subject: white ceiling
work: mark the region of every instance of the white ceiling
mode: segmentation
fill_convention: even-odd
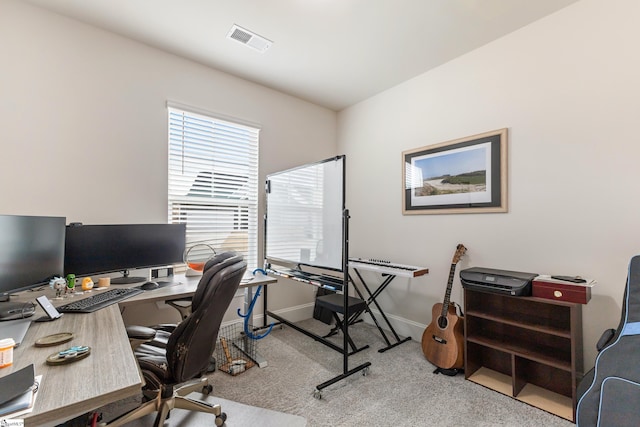
[[[578,0],[25,0],[29,3],[122,35],[214,68],[338,111],[407,80],[567,6]],[[272,47],[262,54],[226,37],[233,23],[273,41]]]

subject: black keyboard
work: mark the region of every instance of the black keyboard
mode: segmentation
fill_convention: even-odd
[[[63,305],[56,309],[61,313],[90,313],[98,310],[133,296],[145,292],[138,288],[114,288],[104,291],[100,291],[98,294]]]

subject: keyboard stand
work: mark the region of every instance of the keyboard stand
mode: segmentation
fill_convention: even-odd
[[[349,275],[349,279],[354,285],[353,287],[356,291],[361,299],[366,300],[366,309],[350,315],[349,324],[353,324],[362,320],[360,317],[365,311],[369,314],[380,333],[386,343],[386,347],[380,348],[377,352],[382,353],[403,343],[411,340],[411,336],[402,339],[397,333],[379,304],[376,299],[387,287],[397,275],[389,273],[382,273],[384,279],[380,285],[372,292],[360,273],[357,268],[352,268],[364,289],[367,293],[369,297],[365,297],[362,292],[356,284],[351,275]],[[376,317],[370,307],[373,303],[393,336],[394,341],[392,342],[380,325]]]

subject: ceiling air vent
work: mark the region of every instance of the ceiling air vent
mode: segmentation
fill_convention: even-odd
[[[227,38],[234,40],[243,44],[246,46],[263,53],[269,48],[270,48],[273,42],[252,32],[245,29],[234,24],[228,33]]]

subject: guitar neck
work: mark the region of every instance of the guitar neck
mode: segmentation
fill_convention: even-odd
[[[455,271],[457,263],[451,263],[450,271],[448,279],[448,283],[443,303],[442,312],[442,316],[446,316],[449,306],[450,302],[450,298]]]

